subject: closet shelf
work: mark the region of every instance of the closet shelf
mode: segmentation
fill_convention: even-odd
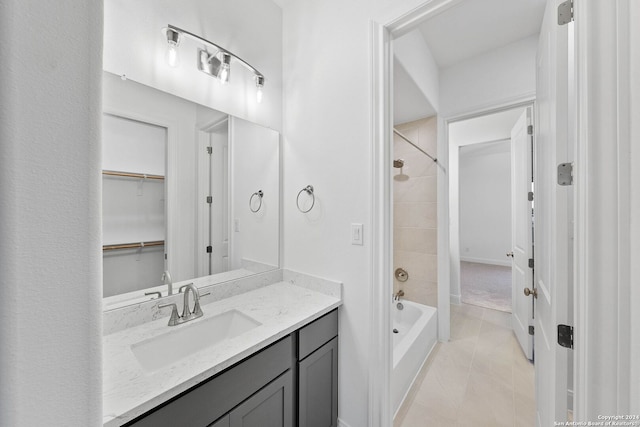
[[[109,245],[103,245],[103,251],[107,251],[125,249],[129,249],[142,248],[156,246],[164,246],[165,243],[164,240],[152,241],[132,243],[115,244]]]
[[[163,180],[166,178],[161,175],[145,174],[126,172],[121,171],[103,170],[101,174],[105,175],[123,177],[129,177],[133,178],[146,179]]]

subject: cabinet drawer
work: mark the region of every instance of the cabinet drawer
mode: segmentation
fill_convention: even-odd
[[[239,363],[211,379],[204,382],[150,413],[126,425],[138,427],[164,427],[187,426],[192,427],[207,426],[222,416],[291,367],[292,340],[289,336]]]
[[[334,310],[304,327],[299,330],[298,345],[298,360],[302,360],[318,348],[329,341],[333,338],[338,335],[338,314],[337,310]]]

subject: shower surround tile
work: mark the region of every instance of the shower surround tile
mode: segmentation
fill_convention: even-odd
[[[404,159],[404,166],[400,169],[393,169],[394,231],[394,268],[402,267],[409,273],[409,279],[405,282],[394,281],[394,293],[401,289],[405,292],[404,298],[424,305],[437,306],[437,164],[414,147],[396,135],[394,139],[394,159]],[[437,153],[437,116],[395,126],[399,131],[414,143],[435,157]]]

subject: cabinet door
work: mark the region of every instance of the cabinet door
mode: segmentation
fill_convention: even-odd
[[[230,425],[229,415],[226,415],[220,419],[212,424],[207,427],[229,427]]]
[[[336,337],[318,349],[298,364],[299,385],[298,409],[299,427],[337,427],[338,361],[337,357],[338,349],[338,342]]]
[[[293,384],[291,371],[288,371],[266,386],[240,405],[230,413],[230,427],[293,427]]]

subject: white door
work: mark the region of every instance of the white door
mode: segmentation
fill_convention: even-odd
[[[568,292],[571,266],[570,245],[569,207],[570,187],[557,185],[557,165],[569,161],[568,124],[569,120],[568,93],[569,83],[575,80],[569,77],[569,29],[572,24],[559,26],[557,22],[557,8],[561,0],[549,0],[541,29],[537,56],[536,89],[535,160],[534,172],[535,178],[535,259],[534,284],[537,295],[534,314],[535,337],[536,413],[538,426],[554,425],[554,421],[565,421],[567,417],[568,379],[567,366],[571,351],[557,344],[557,324],[566,323],[570,308],[568,302]]]
[[[528,133],[528,127],[531,122],[531,109],[527,108],[519,118],[511,132],[511,173],[512,183],[511,187],[512,223],[512,327],[526,357],[531,360],[533,359],[533,336],[529,332],[529,326],[533,325],[533,303],[531,298],[525,295],[525,289],[533,289],[533,271],[529,264],[529,260],[533,259],[532,210],[532,203],[528,197],[531,190],[532,174],[532,138]]]
[[[211,263],[209,275],[229,271],[229,265],[229,163],[229,133],[226,125],[223,131],[211,133],[211,148],[212,146],[210,183],[211,193],[213,201],[210,207],[210,241],[212,246]]]

